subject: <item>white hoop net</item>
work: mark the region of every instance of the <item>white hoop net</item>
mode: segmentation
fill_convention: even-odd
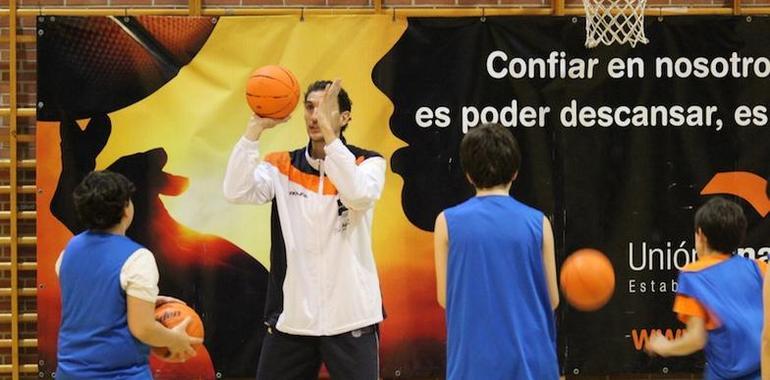
[[[583,0],[584,7],[586,12],[586,39],[585,46],[592,49],[600,44],[610,45],[614,43],[623,44],[627,43],[634,47],[639,43],[647,44],[649,40],[645,37],[644,24],[644,11],[647,0]]]

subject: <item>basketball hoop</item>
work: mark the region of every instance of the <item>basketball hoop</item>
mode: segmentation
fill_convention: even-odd
[[[644,24],[644,11],[647,0],[583,0],[584,7],[586,12],[586,39],[585,46],[592,49],[600,44],[610,45],[614,43],[623,44],[627,43],[634,47],[639,43],[647,44],[649,40],[645,37]]]

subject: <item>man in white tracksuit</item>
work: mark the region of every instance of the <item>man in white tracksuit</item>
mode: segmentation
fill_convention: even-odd
[[[252,116],[243,135],[237,143],[229,159],[223,187],[225,198],[232,202],[261,204],[272,202],[270,272],[265,316],[268,329],[263,345],[257,376],[257,380],[296,379],[317,379],[320,364],[324,362],[333,379],[377,379],[379,375],[377,324],[384,318],[377,271],[371,248],[371,231],[373,208],[383,189],[386,164],[381,155],[346,144],[342,134],[350,119],[351,101],[338,81],[316,81],[309,86],[304,98],[306,128],[310,141],[307,146],[293,151],[272,153],[260,160],[259,140],[263,132],[287,121]]]

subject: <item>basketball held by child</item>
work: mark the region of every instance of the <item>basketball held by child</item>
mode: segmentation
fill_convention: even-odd
[[[184,304],[176,302],[169,302],[161,305],[155,309],[155,320],[159,322],[168,328],[172,328],[183,322],[189,316],[191,320],[185,331],[191,337],[204,338],[204,330],[202,321],[198,314],[191,308]],[[151,351],[153,355],[163,359],[168,358],[170,353],[168,349],[164,347],[154,347]],[[199,345],[192,345],[197,350]]]
[[[601,252],[595,249],[585,248],[576,251],[568,257],[562,265],[560,276],[560,287],[569,304],[581,311],[596,311],[605,305],[614,293],[615,281],[614,269],[608,258]]]
[[[248,104],[254,113],[260,117],[276,119],[282,119],[290,115],[295,108],[298,102],[300,93],[299,85],[297,79],[288,69],[275,65],[269,65],[257,69],[251,74],[246,84],[246,96]]]

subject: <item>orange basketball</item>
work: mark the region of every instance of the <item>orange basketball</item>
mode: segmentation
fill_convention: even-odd
[[[298,103],[300,91],[298,82],[294,75],[288,70],[282,67],[275,65],[270,65],[259,68],[252,73],[249,78],[246,85],[246,95],[247,101],[251,109],[260,117],[276,119],[282,119],[290,115]]]
[[[577,309],[584,311],[594,311],[604,306],[609,300],[614,292],[615,282],[615,276],[612,264],[604,254],[594,249],[579,249],[569,256],[562,265],[560,276],[560,287],[568,302]]]
[[[182,322],[185,318],[190,317],[191,321],[186,330],[187,334],[193,337],[204,338],[204,330],[202,320],[194,310],[186,305],[175,302],[170,302],[163,304],[155,309],[155,320],[159,322],[168,328],[172,328]],[[160,358],[166,358],[169,354],[168,349],[164,347],[153,347],[151,353]]]

